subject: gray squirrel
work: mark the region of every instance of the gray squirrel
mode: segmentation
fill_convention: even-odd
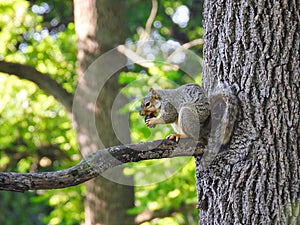
[[[214,90],[213,95],[208,98],[202,87],[196,84],[187,84],[175,89],[156,90],[151,87],[146,97],[142,100],[140,112],[140,116],[145,116],[145,123],[149,128],[153,128],[158,124],[171,124],[176,134],[171,134],[166,138],[178,140],[185,137],[191,137],[195,140],[199,140],[200,138],[204,138],[207,140],[209,135],[215,139],[217,139],[213,141],[222,145],[226,144],[230,139],[233,128],[234,122],[237,116],[237,104],[236,99],[230,88],[224,86],[219,86]],[[212,130],[214,134],[210,133]]]
[[[207,120],[210,115],[209,102],[202,88],[196,84],[187,84],[176,89],[156,90],[150,88],[148,95],[143,100],[141,106],[140,115],[145,117],[145,124],[150,128],[151,128],[158,124],[171,124],[176,133],[168,136],[169,139],[174,139],[177,141],[181,138],[188,137],[192,137],[197,140],[202,134],[202,127],[207,124]]]

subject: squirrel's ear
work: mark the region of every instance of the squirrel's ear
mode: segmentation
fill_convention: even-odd
[[[150,92],[152,97],[155,99],[159,99],[159,97],[156,91],[152,88],[150,88],[149,92]]]
[[[159,99],[159,97],[156,91],[152,88],[150,88],[149,91],[151,94],[153,98],[158,99]]]

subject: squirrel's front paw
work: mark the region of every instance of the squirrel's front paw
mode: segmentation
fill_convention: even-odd
[[[154,128],[156,125],[154,121],[155,119],[155,117],[153,117],[150,115],[145,117],[145,122],[146,126],[150,128]]]
[[[171,134],[167,136],[167,139],[175,139],[176,142],[178,142],[180,138],[184,138],[188,136],[184,134]]]

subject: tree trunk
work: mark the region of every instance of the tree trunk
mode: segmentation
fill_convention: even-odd
[[[206,0],[204,5],[205,49],[204,55],[205,65],[203,79],[203,86],[209,94],[218,83],[227,83],[233,88],[239,102],[239,114],[231,141],[207,169],[203,171],[197,165],[197,184],[200,208],[200,224],[300,224],[300,216],[299,212],[300,204],[300,168],[299,164],[300,152],[300,104],[300,64],[300,36],[299,17],[300,5],[299,1],[277,0],[264,1],[230,0],[225,1],[221,0],[212,1]],[[199,165],[199,159],[195,160]]]
[[[125,27],[124,0],[74,0],[74,9],[76,32],[78,39],[78,55],[77,55],[79,66],[78,70],[79,80],[76,97],[75,101],[79,104],[73,112],[75,116],[75,125],[77,126],[79,145],[84,156],[91,152],[102,148],[120,144],[113,130],[111,119],[111,112],[112,106],[120,88],[117,80],[117,76],[112,76],[107,82],[104,82],[109,65],[104,65],[97,71],[97,75],[91,80],[84,75],[89,66],[102,54],[119,44],[124,42],[125,38]],[[133,217],[127,215],[126,211],[133,206],[134,201],[133,182],[132,177],[123,177],[127,184],[132,184],[125,186],[111,181],[101,176],[86,183],[87,190],[85,203],[86,225],[93,225],[98,224],[107,225],[128,224],[133,224]],[[100,80],[106,84],[100,91],[96,84]],[[129,140],[129,130],[123,133],[122,140]],[[120,123],[125,120],[119,115],[117,119]],[[119,168],[117,172],[122,177],[122,168]],[[97,104],[91,101],[96,96],[97,100]],[[96,131],[92,128],[97,127]]]

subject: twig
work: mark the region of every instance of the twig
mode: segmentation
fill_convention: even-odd
[[[145,28],[145,32],[149,35],[150,35],[153,22],[154,22],[158,9],[158,1],[156,0],[152,0],[152,8],[149,16],[147,20]]]
[[[152,6],[150,14],[146,22],[145,28],[143,29],[142,29],[139,40],[138,45],[136,51],[137,54],[140,54],[141,50],[143,46],[143,43],[149,39],[153,22],[154,22],[158,9],[158,1],[156,0],[152,0]]]
[[[135,63],[145,68],[150,68],[154,66],[155,64],[150,60],[148,60],[144,58],[137,53],[138,51],[135,52],[128,48],[124,45],[119,45],[117,48],[119,52],[126,56],[127,58],[131,60]],[[165,61],[170,63],[171,64],[167,64],[161,68],[165,71],[171,71],[169,70],[177,71],[179,70],[179,66],[175,64],[172,64],[172,58],[174,57],[180,52],[193,47],[197,45],[202,45],[203,43],[203,39],[196,39],[194,40],[184,44],[179,48],[172,53]],[[203,64],[202,60],[200,63]]]
[[[185,49],[188,49],[198,45],[203,45],[203,39],[196,39],[194,40],[193,40],[182,45],[181,47]]]
[[[154,66],[156,65],[151,61],[146,59],[139,55],[135,52],[123,45],[119,45],[117,48],[117,50],[135,63],[145,68],[150,68]]]
[[[166,60],[166,62],[172,62],[172,58],[176,56],[176,54],[180,53],[180,52],[188,49],[198,45],[203,45],[203,39],[196,39],[194,40],[193,40],[184,44],[179,48],[176,50],[171,54],[169,56]],[[203,64],[202,62],[199,63]]]

